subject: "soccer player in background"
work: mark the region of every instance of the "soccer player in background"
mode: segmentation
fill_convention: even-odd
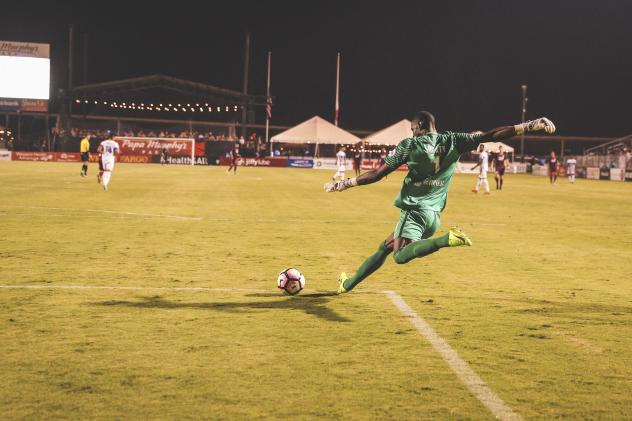
[[[101,182],[104,191],[107,189],[115,163],[115,156],[119,154],[120,149],[119,145],[113,138],[113,134],[110,134],[107,139],[101,142],[98,148],[98,150],[101,155],[102,170],[103,174],[102,175]]]
[[[360,150],[356,150],[354,154],[353,161],[353,165],[356,177],[360,175],[361,173],[361,152]]]
[[[169,164],[168,157],[168,151],[166,147],[163,147],[161,154],[160,161],[163,166],[167,164]]]
[[[490,195],[490,189],[487,177],[488,165],[488,154],[485,150],[485,145],[480,143],[479,148],[479,162],[471,169],[473,170],[479,167],[479,173],[476,185],[472,192],[477,193],[482,183],[485,188],[485,194]]]
[[[503,184],[503,177],[505,173],[507,158],[503,146],[500,146],[498,152],[493,154],[493,161],[492,161],[494,168],[495,172],[496,190],[502,190]]]
[[[576,159],[571,155],[566,161],[566,171],[568,178],[569,182],[574,185],[575,177]]]
[[[551,151],[549,158],[547,160],[550,180],[550,184],[553,185],[556,183],[558,173],[559,163],[557,159],[555,151]]]
[[[346,168],[346,157],[345,148],[342,146],[336,154],[336,163],[337,171],[332,178],[335,183],[337,176],[341,181],[344,180],[344,175]]]
[[[233,169],[234,173],[234,175],[236,175],[237,167],[237,160],[239,157],[239,143],[236,143],[233,148],[229,151],[230,165],[226,173],[230,173],[231,169]]]
[[[80,152],[82,163],[81,176],[86,178],[88,170],[88,164],[90,157],[90,139],[91,135],[87,134],[80,142]]]
[[[546,118],[541,118],[513,126],[500,127],[484,133],[470,133],[437,132],[433,115],[426,111],[420,111],[413,116],[411,123],[412,137],[402,140],[397,146],[395,155],[387,158],[385,163],[379,169],[367,172],[358,177],[325,184],[325,192],[343,191],[355,186],[371,184],[380,180],[403,164],[408,164],[409,171],[405,178],[400,192],[395,200],[395,206],[401,209],[399,221],[395,229],[378,247],[377,251],[363,262],[352,277],[348,277],[343,271],[339,278],[338,294],[349,292],[362,281],[382,266],[387,256],[392,253],[396,263],[401,264],[407,263],[414,259],[426,256],[446,247],[470,246],[472,242],[459,228],[452,228],[445,234],[435,238],[430,238],[440,226],[439,214],[445,207],[449,186],[461,154],[473,149],[477,144],[488,141],[498,141],[528,132],[542,130],[552,134],[555,130],[554,124]]]

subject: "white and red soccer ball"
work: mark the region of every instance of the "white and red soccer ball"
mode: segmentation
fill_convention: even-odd
[[[289,268],[282,271],[279,275],[277,281],[277,287],[283,290],[284,293],[288,295],[295,295],[299,293],[305,287],[306,281],[304,275],[298,270],[294,268]]]

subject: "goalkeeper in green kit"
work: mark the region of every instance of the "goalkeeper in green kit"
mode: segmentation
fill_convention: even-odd
[[[453,227],[445,234],[434,238],[430,238],[438,229],[440,225],[439,213],[444,209],[451,180],[461,154],[476,148],[480,142],[499,141],[527,132],[542,130],[548,133],[554,133],[555,126],[548,118],[541,118],[513,126],[500,127],[484,133],[480,132],[471,133],[437,132],[433,115],[426,111],[420,111],[413,116],[411,123],[412,137],[402,140],[398,145],[393,156],[387,157],[384,163],[379,169],[362,174],[358,177],[325,184],[325,192],[340,192],[352,187],[370,184],[378,181],[402,165],[407,164],[409,170],[394,204],[401,209],[399,221],[395,229],[379,246],[376,252],[364,261],[353,276],[349,277],[343,272],[339,278],[338,293],[347,293],[380,267],[391,252],[396,263],[403,264],[428,255],[446,247],[471,246],[472,242],[462,230]]]

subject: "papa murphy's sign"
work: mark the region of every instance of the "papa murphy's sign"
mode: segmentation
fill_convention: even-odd
[[[132,137],[114,137],[121,148],[121,155],[143,155],[147,156],[158,155],[162,153],[163,148],[167,149],[169,156],[191,156],[192,152],[193,139],[187,139],[162,138]]]

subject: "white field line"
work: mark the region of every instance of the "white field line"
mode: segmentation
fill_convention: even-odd
[[[503,402],[489,387],[469,366],[445,340],[439,336],[425,320],[416,314],[408,304],[395,291],[382,291],[392,302],[395,306],[428,341],[447,363],[460,380],[481,403],[498,419],[504,421],[522,420],[522,418]],[[269,292],[264,290],[241,288],[217,288],[195,287],[151,287],[129,286],[51,285],[0,285],[0,289],[56,289],[79,290],[125,290],[140,291],[144,290],[169,291],[214,292]]]
[[[501,400],[475,372],[470,367],[445,340],[438,335],[426,321],[416,314],[406,302],[398,294],[393,291],[382,291],[401,313],[408,318],[410,322],[433,347],[447,363],[460,380],[470,391],[497,419],[503,420],[520,420],[523,419]]]
[[[57,210],[79,212],[85,212],[102,213],[111,214],[126,215],[148,217],[161,218],[165,218],[183,220],[201,220],[201,217],[193,217],[174,215],[162,214],[140,213],[121,211],[104,210],[94,209],[67,208],[57,207],[26,206],[25,206],[2,206],[5,207],[21,208],[30,209],[34,209]]]
[[[138,291],[145,290],[168,291],[214,292],[268,292],[266,291],[257,289],[237,288],[217,288],[195,287],[150,287],[128,286],[93,286],[71,285],[0,285],[0,289],[52,289],[99,290],[129,290]]]

